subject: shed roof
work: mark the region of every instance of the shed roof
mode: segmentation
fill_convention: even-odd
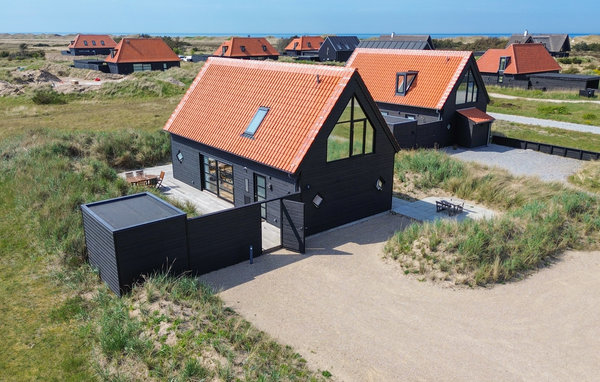
[[[410,40],[410,41],[383,40],[382,40],[366,40],[359,43],[358,48],[384,49],[398,49],[421,50],[425,50],[429,47],[427,41]]]
[[[114,54],[109,54],[105,61],[111,63],[129,63],[152,62],[165,62],[180,61],[180,59],[166,43],[160,38],[123,38],[118,44],[114,50]]]
[[[378,49],[357,48],[348,61],[346,65],[357,69],[374,99],[378,102],[413,106],[441,110],[469,60],[472,56],[472,52],[458,51],[424,50]],[[396,95],[396,79],[398,72],[418,71],[417,76],[406,95],[402,96]]]
[[[317,36],[300,36],[302,37],[294,38],[285,48],[285,50],[306,51],[318,50],[324,41],[323,37]]]
[[[260,37],[232,37],[231,39],[224,42],[217,48],[213,54],[214,56],[243,58],[248,57],[279,56],[279,52],[264,38]],[[224,53],[222,48],[226,48]]]
[[[483,111],[477,108],[473,107],[471,108],[461,109],[457,110],[457,112],[477,124],[494,121],[495,119]]]
[[[538,78],[548,78],[565,80],[578,81],[582,81],[599,80],[600,76],[596,75],[573,74],[561,73],[538,73],[530,75],[531,77]]]
[[[166,131],[289,173],[295,173],[315,138],[355,72],[354,68],[221,58],[211,57],[207,61],[164,127]],[[268,111],[251,139],[243,134],[260,107],[267,107]]]
[[[477,62],[478,67],[480,72],[487,73],[498,73],[500,58],[504,56],[510,57],[510,61],[503,73],[508,74],[525,74],[545,72],[559,71],[561,68],[554,58],[549,54],[542,44],[513,44],[504,49],[490,49],[484,53]]]
[[[69,44],[68,48],[78,48],[76,49],[85,48],[112,48],[116,47],[117,43],[108,35],[86,34],[78,34],[73,41]]]
[[[185,215],[184,212],[156,197],[146,192],[143,193],[105,200],[84,205],[86,207],[109,225],[112,230],[117,230],[137,225],[160,220],[174,216]]]

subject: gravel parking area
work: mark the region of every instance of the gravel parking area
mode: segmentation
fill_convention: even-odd
[[[284,343],[292,346],[307,360],[310,367],[331,371],[336,381],[596,381],[600,372],[600,279],[600,253],[575,252],[566,254],[555,264],[524,280],[486,289],[445,288],[404,275],[396,264],[381,260],[381,252],[386,239],[396,230],[405,226],[408,219],[399,215],[383,214],[353,225],[308,238],[306,256],[282,250],[256,258],[253,266],[245,262],[200,277],[221,291],[219,294],[226,303],[258,327]]]
[[[567,182],[567,178],[579,170],[585,162],[569,158],[546,154],[537,151],[517,149],[493,144],[488,145],[471,149],[459,148],[455,150],[451,147],[444,148],[443,150],[453,157],[465,161],[471,161],[492,167],[495,166],[505,169],[516,175],[536,176],[545,181],[556,181]]]

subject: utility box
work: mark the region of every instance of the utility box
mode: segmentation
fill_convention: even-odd
[[[162,270],[174,274],[178,274],[188,269],[187,239],[186,232],[187,217],[185,213],[150,193],[147,192],[81,205],[87,250],[90,264],[98,270],[102,279],[116,295],[120,295],[131,288],[143,275]]]
[[[587,88],[579,91],[579,95],[584,97],[593,98],[595,93],[595,91],[596,89],[591,88]]]

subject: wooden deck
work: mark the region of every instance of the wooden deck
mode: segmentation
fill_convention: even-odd
[[[181,203],[191,203],[196,209],[199,215],[203,215],[228,209],[233,208],[233,204],[226,201],[207,191],[203,191],[182,182],[173,178],[172,164],[159,166],[143,169],[145,174],[160,174],[161,170],[165,172],[165,176],[162,183],[161,192],[168,197]],[[280,229],[264,221],[262,223],[262,239],[263,251],[281,246]],[[125,172],[118,174],[125,179]]]

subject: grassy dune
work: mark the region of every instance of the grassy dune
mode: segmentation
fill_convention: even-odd
[[[531,101],[519,99],[494,99],[493,96],[487,110],[493,112],[545,119],[583,124],[598,125],[600,118],[600,104],[588,103],[553,103],[537,101]]]

